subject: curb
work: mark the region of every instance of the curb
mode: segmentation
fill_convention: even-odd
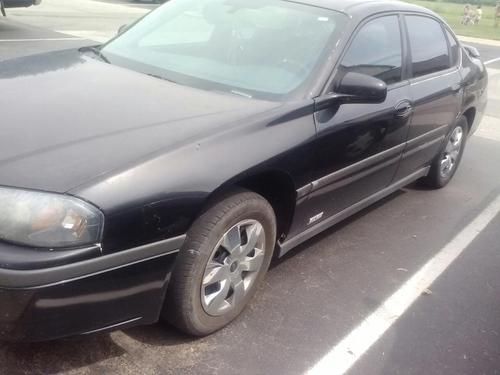
[[[474,43],[492,46],[500,47],[500,41],[498,40],[485,39],[479,38],[462,36],[458,35],[459,40],[463,42],[470,43]]]

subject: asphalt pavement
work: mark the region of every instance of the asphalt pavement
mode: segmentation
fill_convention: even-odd
[[[304,244],[273,265],[261,290],[244,314],[232,324],[214,335],[201,339],[190,338],[163,324],[39,344],[0,344],[0,374],[303,374],[312,368],[377,309],[427,262],[438,254],[500,195],[500,62],[490,63],[490,103],[484,125],[468,142],[462,164],[453,181],[444,190],[432,191],[413,185],[401,190]],[[357,359],[348,374],[500,374],[500,216],[498,214],[451,265],[366,352]],[[98,42],[112,34],[116,25],[130,22],[154,7],[150,4],[113,0],[104,1],[76,0],[73,8],[59,0],[45,0],[46,8],[13,10],[9,19],[0,21],[0,60],[57,49],[73,48]],[[485,61],[500,58],[500,47],[477,44]],[[101,14],[87,6],[89,2],[98,4]],[[72,22],[60,18],[71,17]]]

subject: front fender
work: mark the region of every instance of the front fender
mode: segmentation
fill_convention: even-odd
[[[295,186],[304,186],[308,181],[310,171],[311,143],[315,136],[315,129],[312,115],[313,101],[307,101],[283,106],[248,119],[245,124],[234,124],[225,128],[223,132],[195,141],[176,149],[167,151],[153,158],[125,170],[69,192],[98,206],[106,214],[103,243],[103,252],[111,252],[179,235],[185,233],[210,196],[220,188],[251,174],[275,170],[282,171],[293,178]]]

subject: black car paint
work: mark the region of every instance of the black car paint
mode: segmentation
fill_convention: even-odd
[[[0,296],[1,336],[3,340],[16,341],[40,341],[84,333],[93,333],[118,327],[123,328],[130,325],[141,324],[149,324],[158,321],[162,305],[157,302],[163,300],[166,291],[167,277],[174,263],[175,254],[168,254],[95,274],[90,277],[84,277],[34,288],[0,288]]]
[[[24,98],[22,102],[12,101],[6,96],[0,97],[3,145],[0,149],[0,185],[71,194],[91,202],[104,212],[106,220],[102,244],[92,248],[49,251],[45,249],[24,249],[0,243],[0,299],[0,336],[6,339],[35,341],[153,322],[158,319],[168,281],[169,271],[175,264],[175,253],[191,223],[216,193],[240,185],[268,194],[272,185],[281,189],[268,197],[287,218],[280,222],[280,255],[320,231],[396,189],[425,174],[427,166],[439,150],[457,117],[463,114],[473,119],[471,133],[476,128],[485,106],[487,77],[483,64],[463,51],[460,65],[443,74],[415,79],[408,76],[400,83],[389,87],[386,101],[378,104],[341,104],[327,108],[319,106],[321,99],[332,91],[336,63],[362,21],[374,15],[416,13],[437,17],[421,8],[401,3],[309,0],[309,4],[343,10],[352,18],[344,36],[306,91],[307,95],[280,102],[263,101],[181,86],[101,62],[84,52],[71,50],[2,62],[0,66],[0,89]],[[15,256],[15,251],[33,253],[37,256]],[[310,221],[322,212],[318,224]]]
[[[42,0],[3,0],[5,8],[12,8],[25,7],[29,7],[35,5],[39,5],[41,1]]]

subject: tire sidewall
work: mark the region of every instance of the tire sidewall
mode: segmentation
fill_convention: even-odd
[[[444,154],[445,150],[444,150],[438,155],[438,159],[436,161],[436,171],[439,183],[439,185],[444,186],[448,184],[452,179],[457,171],[460,165],[465,149],[467,141],[468,131],[468,124],[466,118],[462,116],[453,127],[450,133],[446,139],[444,145],[445,149],[453,133],[457,127],[461,127],[463,132],[463,136],[461,148],[454,167],[450,175],[446,176],[447,177],[442,176],[440,168],[440,163]]]
[[[187,284],[183,298],[184,304],[183,309],[187,314],[187,318],[193,334],[204,335],[211,333],[225,326],[239,315],[252,298],[268,269],[272,258],[276,236],[276,220],[271,206],[261,197],[256,194],[254,198],[247,200],[233,208],[221,217],[216,217],[215,213],[221,211],[219,206],[224,205],[224,201],[216,205],[206,212],[193,224],[192,229],[188,231],[186,243],[181,250],[180,258],[185,255],[190,258],[192,265],[191,272],[193,276]],[[251,219],[261,222],[265,232],[265,253],[262,266],[256,279],[239,306],[221,316],[212,316],[206,313],[201,302],[201,286],[206,266],[216,246],[226,231],[241,221]],[[191,241],[192,232],[206,227],[212,227],[209,235],[201,241]]]

